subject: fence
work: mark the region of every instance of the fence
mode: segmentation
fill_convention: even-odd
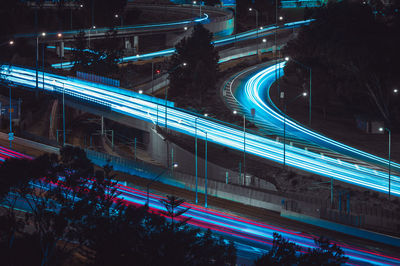
[[[119,87],[120,85],[120,81],[118,80],[113,79],[88,73],[81,72],[77,71],[76,74],[76,76],[77,78],[89,81],[103,84],[112,86]]]

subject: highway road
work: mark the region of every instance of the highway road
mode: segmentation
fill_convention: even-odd
[[[242,129],[229,124],[206,117],[181,109],[163,105],[159,99],[114,87],[47,73],[44,73],[44,85],[40,77],[39,81],[40,89],[51,93],[60,94],[64,93],[69,97],[105,106],[122,115],[126,115],[152,123],[160,125],[191,136],[195,136],[195,124],[197,124],[197,134],[199,138],[205,139],[205,134],[201,132],[207,132],[208,141],[240,151],[244,149],[244,135]],[[388,193],[388,175],[383,172],[341,161],[296,147],[291,146],[286,149],[286,164],[289,166],[370,189]],[[283,144],[255,133],[246,132],[246,153],[279,163],[283,163]],[[35,88],[36,76],[35,70],[13,66],[2,65],[1,74],[6,81],[12,83],[16,86]],[[263,71],[263,85],[267,86],[267,82],[272,83],[275,79],[275,66]],[[400,196],[400,184],[399,176],[392,175],[392,195]],[[399,169],[399,164],[393,164],[394,168]],[[279,68],[283,67],[282,63]]]
[[[271,246],[274,232],[278,233],[290,240],[301,246],[304,252],[309,248],[315,247],[314,238],[315,236],[255,221],[245,218],[210,209],[187,203],[185,203],[179,208],[190,208],[183,217],[191,219],[187,222],[193,226],[211,230],[227,239],[234,241],[238,251],[239,261],[249,265],[258,257],[267,251]],[[334,242],[341,247],[349,258],[349,264],[356,265],[364,265],[368,264],[383,265],[396,265],[400,264],[400,258],[398,258],[339,242]],[[118,190],[121,194],[117,197],[135,206],[140,206],[146,204],[147,198],[146,192],[130,187],[118,184]],[[149,206],[152,211],[158,212],[166,207],[159,201],[165,197],[149,193]],[[26,201],[19,198],[15,207],[22,210],[29,211],[29,207]],[[8,153],[12,157],[20,158],[25,156],[24,155],[0,146],[0,150]]]
[[[212,42],[212,44],[216,47],[227,45],[237,42],[245,41],[255,39],[260,39],[264,37],[269,36],[275,32],[275,29],[280,30],[297,28],[309,24],[313,20],[305,20],[301,21],[286,23],[277,27],[274,25],[266,26],[262,27],[262,29],[246,31],[232,36],[226,36]],[[173,55],[175,52],[175,48],[170,48],[162,50],[144,54],[139,54],[132,56],[127,56],[122,58],[119,63],[124,63],[148,60],[159,57],[165,57]],[[65,62],[61,63],[56,63],[52,65],[53,68],[58,69],[69,69],[73,67],[74,62]],[[74,50],[74,48],[66,47],[65,50]],[[47,48],[51,49],[55,49],[55,46],[48,46]],[[261,49],[261,43],[260,46]]]

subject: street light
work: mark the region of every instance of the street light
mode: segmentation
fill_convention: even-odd
[[[116,13],[114,17],[118,19],[120,17],[121,28],[123,25],[123,16],[122,15],[120,16],[117,14]]]
[[[309,70],[310,87],[309,88],[309,126],[311,126],[312,120],[312,68],[303,64],[300,62],[292,58],[286,57],[285,56],[285,61],[287,61],[291,60],[303,67]]]
[[[167,107],[168,91],[168,86],[166,86],[165,89],[165,129],[167,129]],[[177,65],[167,72],[167,74],[171,74],[172,73],[177,69],[182,66],[185,67],[187,66],[187,63],[185,62],[182,63]]]
[[[62,84],[63,88],[62,96],[63,112],[63,147],[65,146],[66,140],[65,123],[65,85],[64,83],[57,80],[54,80],[57,82]],[[57,140],[58,138],[58,131],[57,133]]]
[[[254,10],[256,13],[256,39],[258,39],[258,33],[259,29],[258,22],[258,10],[256,9],[254,9],[250,7],[249,10],[251,12]],[[257,56],[258,54],[258,41],[257,43]]]
[[[89,33],[88,42],[88,46],[90,50],[90,43],[91,31],[92,29],[96,29],[96,26],[91,26],[93,27],[89,28]]]
[[[391,130],[387,128],[382,127],[378,129],[380,130],[378,131],[384,132],[386,130],[388,133],[389,142],[388,149],[388,176],[389,180],[388,185],[388,190],[389,200],[390,200],[391,182]]]
[[[39,37],[45,37],[47,33],[43,32],[42,33],[37,35],[36,38],[36,97],[38,93],[38,66],[39,62],[38,64],[39,58]]]
[[[174,162],[165,169],[159,173],[156,177],[150,180],[151,181],[146,184],[147,194],[147,196],[146,205],[149,206],[149,188],[152,183],[158,180],[158,178],[164,174],[164,173],[168,171],[170,167],[178,168],[176,167],[178,167],[178,163]]]
[[[283,136],[283,168],[285,168],[286,164],[286,116],[287,118],[286,109],[287,105],[290,104],[300,97],[306,97],[308,93],[304,92],[298,95],[289,102],[287,103],[286,104],[285,97],[283,90],[280,94],[280,98],[284,101],[284,111],[283,115],[284,119],[283,124],[284,124],[283,131],[284,135]]]
[[[244,113],[243,116],[243,173],[244,175],[243,180],[243,184],[245,184],[246,174],[245,159],[246,161],[246,118]],[[238,114],[238,113],[235,109],[233,112],[234,115]]]
[[[198,143],[197,130],[199,130],[205,134],[205,206],[207,209],[207,182],[208,178],[207,169],[207,158],[208,154],[207,149],[208,135],[206,131],[198,128],[197,125],[197,119],[201,117],[197,117],[196,116],[194,125],[195,131],[195,203],[198,204]],[[185,122],[184,122],[180,119],[179,118],[178,123],[183,123],[192,126]],[[207,117],[206,113],[203,115]]]

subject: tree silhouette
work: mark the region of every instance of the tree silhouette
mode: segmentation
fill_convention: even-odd
[[[337,266],[345,264],[349,258],[344,256],[343,250],[335,244],[330,243],[328,239],[322,237],[318,239],[314,239],[317,248],[308,248],[307,252],[303,253],[300,247],[294,243],[287,240],[279,234],[275,233],[273,235],[273,244],[272,249],[254,262],[256,266],[270,265],[297,266],[318,265],[333,266]]]

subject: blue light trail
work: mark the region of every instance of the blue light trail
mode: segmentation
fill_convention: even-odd
[[[168,128],[191,136],[195,136],[195,129],[189,125],[194,124],[197,116],[198,132],[208,132],[208,141],[240,151],[243,151],[243,133],[241,129],[201,116],[191,113],[185,110],[168,106],[166,110],[164,105],[153,101],[141,99],[122,89],[100,84],[44,73],[44,85],[39,79],[39,87],[47,92],[62,93],[64,83],[65,95],[90,101],[105,105],[115,112],[153,123],[158,120],[160,126],[165,126],[164,115],[166,111]],[[289,145],[286,150],[286,165],[313,173],[374,190],[387,193],[388,189],[388,181],[386,173],[363,167],[356,167],[352,164],[324,156]],[[253,133],[246,133],[246,152],[281,164],[283,160],[283,144]],[[15,84],[35,89],[35,70],[12,66],[2,66],[1,73],[6,80]],[[261,82],[265,87],[275,81],[275,66],[271,66],[256,75],[249,84],[257,85]],[[393,175],[392,195],[400,196],[400,187],[399,176]],[[205,139],[204,134],[197,134],[199,138]],[[278,66],[283,68],[283,63]],[[396,163],[395,167],[400,167]]]
[[[147,60],[159,57],[165,57],[173,55],[176,51],[174,47],[162,50],[153,52],[145,54],[139,54],[132,56],[123,57],[119,63],[124,63],[133,62],[141,60]],[[238,41],[242,41],[249,40],[257,38],[257,30],[251,30],[241,33],[237,34],[234,36],[229,36],[213,41],[212,44],[217,47],[230,44]],[[313,21],[312,19],[308,20],[287,23],[282,26],[278,27],[278,29],[284,29],[295,28],[303,26],[308,24]],[[262,29],[258,29],[258,39],[272,34],[277,27],[275,26],[268,26]],[[69,69],[73,67],[75,62],[65,62],[61,63],[57,63],[52,65],[53,68],[58,69]],[[53,49],[57,48],[54,46],[48,46],[47,48]],[[67,47],[66,50],[74,50],[74,48]]]

